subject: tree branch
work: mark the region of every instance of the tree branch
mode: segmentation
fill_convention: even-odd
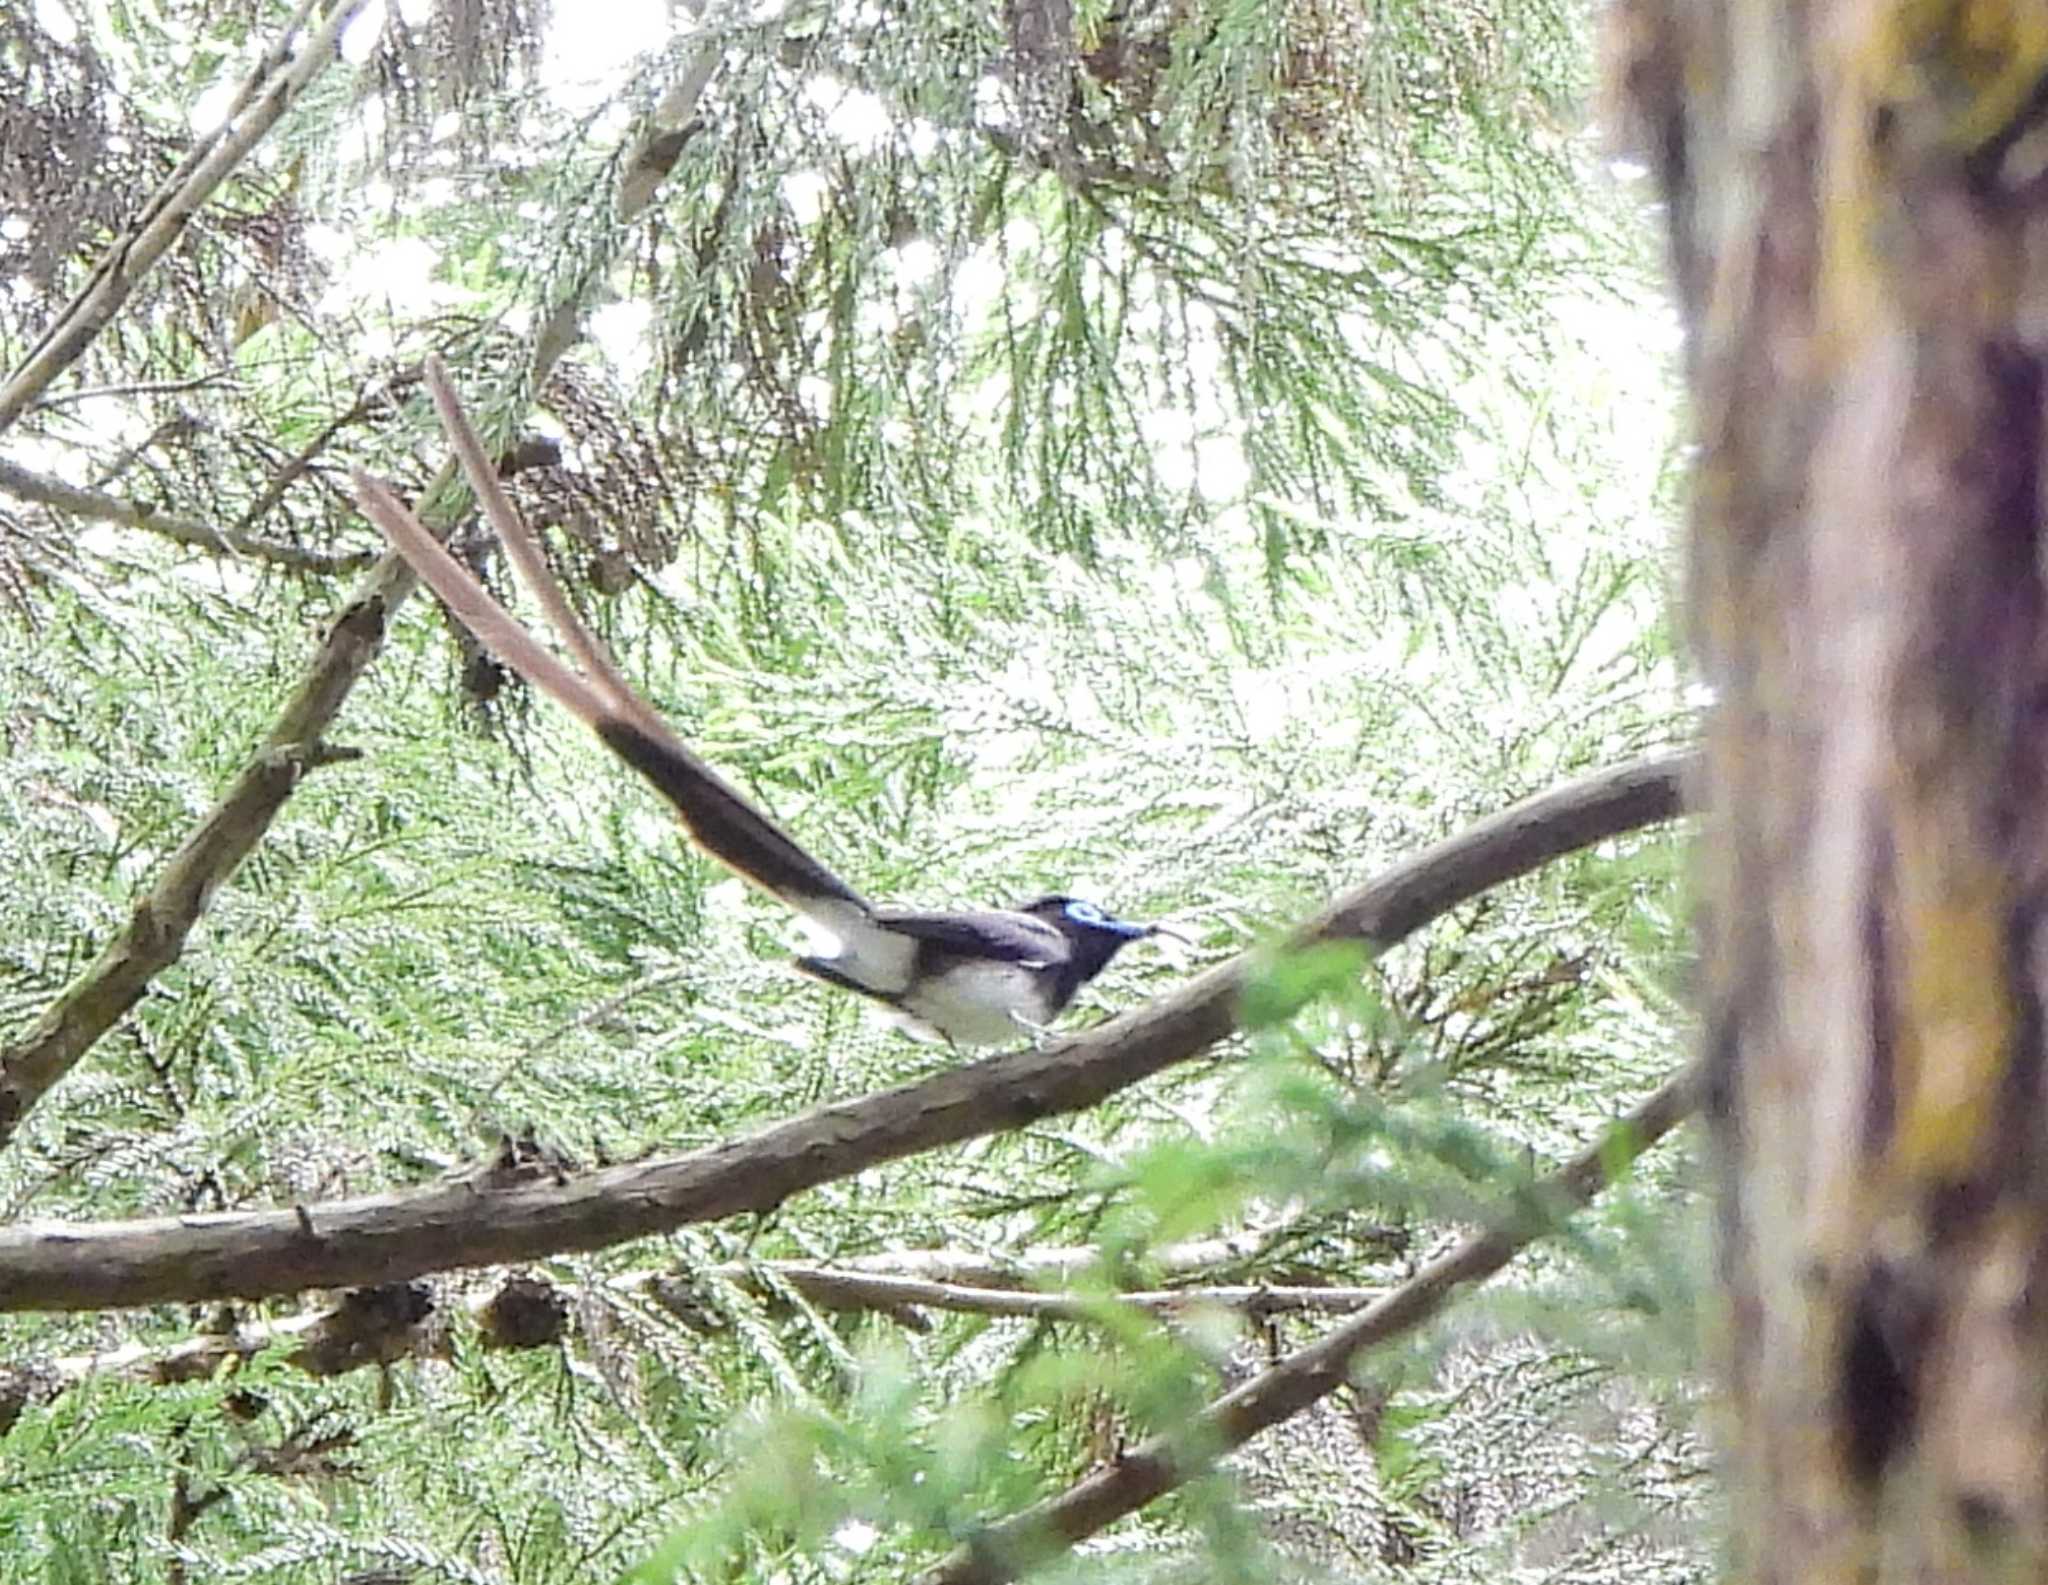
[[[71,515],[145,530],[181,544],[310,573],[341,574],[363,571],[375,563],[375,552],[336,553],[313,550],[249,533],[238,527],[222,530],[204,522],[66,484],[0,459],[0,491]]]
[[[685,0],[693,20],[707,35],[679,78],[649,117],[645,128],[624,160],[617,191],[617,213],[622,222],[636,217],[649,205],[669,176],[697,128],[696,110],[725,52],[719,29],[703,29],[703,15],[707,0]]]
[[[1090,1106],[1168,1067],[1195,1057],[1237,1029],[1238,1005],[1264,954],[1245,953],[1108,1024],[1046,1047],[1008,1052],[866,1097],[826,1105],[743,1138],[679,1156],[618,1165],[566,1177],[552,1167],[503,1171],[441,1186],[268,1211],[88,1224],[24,1224],[0,1230],[0,1310],[66,1310],[277,1295],[311,1288],[379,1285],[446,1268],[506,1263],[601,1247],[699,1222],[773,1208],[796,1193],[894,1159]],[[1398,864],[1377,879],[1339,897],[1287,938],[1289,949],[1348,939],[1388,946],[1453,906],[1572,850],[1676,816],[1691,755],[1641,759],[1529,798]]]
[[[338,38],[366,0],[339,0],[294,58],[289,53],[292,39],[314,7],[308,0],[240,91],[221,127],[200,141],[97,266],[89,280],[0,389],[0,432],[4,432],[69,364],[80,356],[126,301],[137,283],[176,241],[191,218],[325,68],[338,57]]]
[[[213,1378],[224,1365],[240,1365],[271,1349],[287,1347],[289,1364],[312,1376],[331,1376],[409,1358],[449,1358],[452,1322],[456,1314],[419,1282],[351,1290],[338,1302],[285,1318],[209,1330],[169,1345],[130,1344],[110,1351],[20,1361],[0,1368],[0,1436],[22,1412],[92,1378],[108,1376],[160,1386]],[[729,1283],[757,1296],[771,1298],[785,1286],[821,1309],[881,1314],[916,1330],[930,1330],[919,1311],[933,1309],[998,1317],[1097,1323],[1109,1307],[1169,1318],[1199,1307],[1235,1311],[1255,1322],[1279,1313],[1349,1313],[1383,1298],[1386,1289],[1256,1284],[1094,1294],[1031,1292],[883,1276],[791,1261],[723,1263],[688,1274],[652,1270],[604,1284],[603,1297],[615,1299],[641,1292],[663,1308],[686,1319],[704,1313],[691,1279]],[[465,1307],[489,1348],[553,1347],[579,1309],[577,1291],[517,1273]],[[552,1318],[539,1326],[513,1316]]]
[[[997,1317],[1084,1322],[1098,1321],[1105,1310],[1121,1308],[1149,1316],[1172,1316],[1203,1308],[1236,1311],[1256,1321],[1276,1314],[1343,1313],[1360,1310],[1384,1296],[1385,1288],[1256,1283],[1150,1290],[1108,1290],[1098,1293],[1053,1292],[992,1287],[850,1271],[835,1267],[776,1261],[751,1266],[717,1267],[703,1273],[758,1293],[784,1283],[820,1308],[849,1311],[875,1311],[902,1318],[905,1312],[928,1309]]]
[[[305,771],[354,754],[327,747],[319,739],[382,641],[385,610],[413,586],[410,571],[393,556],[329,631],[319,656],[256,755],[197,829],[173,853],[153,886],[135,903],[128,924],[19,1039],[0,1046],[0,1147],[10,1140],[26,1113],[96,1040],[137,1002],[153,977],[175,961],[215,890],[256,844]]]
[[[1012,1254],[971,1253],[946,1249],[907,1250],[837,1258],[829,1262],[832,1270],[992,1289],[1020,1289],[1067,1284],[1102,1267],[1102,1252],[1091,1245],[1032,1246]],[[1204,1275],[1254,1262],[1290,1224],[1286,1220],[1208,1239],[1175,1243],[1146,1251],[1142,1267],[1146,1275],[1168,1280]]]
[[[1439,1311],[1458,1287],[1494,1276],[1524,1247],[1555,1228],[1562,1216],[1585,1205],[1633,1159],[1691,1114],[1698,1102],[1697,1072],[1690,1067],[1668,1081],[1604,1135],[1517,1203],[1501,1224],[1469,1236],[1360,1315],[1213,1402],[1185,1429],[1152,1437],[1055,1497],[989,1528],[924,1577],[921,1585],[1000,1585],[1214,1466],[1221,1457],[1346,1383],[1355,1357],[1366,1348],[1414,1330]]]

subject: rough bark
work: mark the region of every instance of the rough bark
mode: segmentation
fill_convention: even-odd
[[[1665,185],[1701,450],[1689,539],[1690,625],[1716,703],[1709,734],[1702,929],[1709,1106],[1719,1147],[1733,1474],[1742,1569],[1750,1580],[2007,1580],[2048,1575],[2048,1310],[2035,1296],[2048,1254],[2048,1108],[2043,1108],[2042,1005],[2048,974],[2048,631],[2043,591],[2044,350],[2048,350],[2048,11],[2041,6],[1629,2],[1616,14],[1615,59],[1634,124]]]

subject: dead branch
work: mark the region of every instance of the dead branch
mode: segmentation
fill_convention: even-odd
[[[337,553],[314,550],[257,535],[239,527],[222,530],[198,520],[158,510],[150,506],[74,487],[0,459],[0,491],[71,515],[143,530],[187,546],[315,574],[343,574],[367,570],[377,560],[374,552]]]
[[[83,1224],[31,1223],[0,1229],[0,1310],[68,1310],[276,1295],[317,1287],[376,1286],[444,1269],[510,1263],[607,1246],[685,1225],[778,1206],[794,1194],[891,1160],[1087,1107],[1168,1067],[1199,1055],[1237,1029],[1240,1001],[1266,955],[1246,952],[1120,1018],[1044,1048],[1006,1052],[872,1095],[830,1104],[741,1138],[689,1153],[567,1175],[557,1167],[492,1173],[432,1187],[258,1212]],[[1340,896],[1286,939],[1289,950],[1347,939],[1387,947],[1451,907],[1571,851],[1675,816],[1692,757],[1675,755],[1641,759],[1533,796],[1398,864],[1373,881]]]
[[[1000,1585],[1213,1467],[1220,1458],[1348,1382],[1355,1357],[1367,1348],[1412,1331],[1435,1315],[1458,1287],[1493,1277],[1524,1247],[1555,1228],[1562,1216],[1587,1204],[1625,1165],[1688,1117],[1698,1104],[1697,1072],[1688,1069],[1669,1080],[1598,1140],[1515,1204],[1499,1224],[1466,1238],[1354,1319],[1211,1403],[1188,1428],[1149,1438],[1058,1496],[986,1529],[923,1578],[923,1585]]]
[[[324,21],[293,57],[290,44],[314,7],[308,0],[239,92],[221,128],[201,140],[102,259],[87,282],[0,389],[0,432],[4,432],[63,370],[80,356],[130,296],[136,284],[176,241],[191,218],[328,65],[338,58],[338,38],[367,0],[337,0]]]
[[[1090,1246],[1035,1246],[1010,1254],[972,1253],[946,1249],[908,1250],[849,1257],[830,1261],[830,1269],[858,1274],[886,1276],[987,1289],[1012,1290],[1067,1284],[1102,1267],[1102,1251]],[[1216,1237],[1163,1246],[1145,1252],[1142,1268],[1148,1275],[1167,1280],[1207,1274],[1252,1263],[1288,1225],[1283,1222]]]
[[[704,1274],[761,1294],[783,1283],[820,1308],[856,1312],[878,1312],[894,1316],[929,1309],[1002,1318],[1095,1322],[1117,1308],[1149,1316],[1177,1316],[1201,1309],[1229,1310],[1256,1321],[1278,1314],[1345,1313],[1362,1309],[1384,1296],[1386,1289],[1259,1283],[1093,1293],[1032,1291],[866,1273],[774,1260],[750,1266],[714,1267]]]

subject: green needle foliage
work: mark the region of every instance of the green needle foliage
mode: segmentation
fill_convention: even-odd
[[[254,751],[351,589],[270,552],[375,553],[344,487],[355,464],[422,492],[447,455],[417,383],[423,354],[446,356],[573,596],[680,732],[870,896],[939,907],[1071,890],[1193,938],[1126,952],[1067,1019],[1089,1024],[1281,930],[1330,895],[1520,796],[1687,734],[1662,608],[1675,450],[1639,221],[1584,127],[1586,17],[1543,0],[1173,5],[553,7],[494,0],[374,15],[57,384],[0,439],[0,462],[124,508],[68,505],[0,474],[0,1044],[18,1039],[89,963]],[[194,1380],[83,1355],[164,1349],[323,1302],[0,1319],[0,1580],[893,1580],[1160,1431],[1335,1321],[1203,1304],[1161,1320],[1115,1300],[1170,1285],[1388,1287],[1527,1187],[1684,1058],[1677,847],[1661,834],[1604,844],[1491,894],[1389,953],[1272,962],[1251,1035],[1100,1106],[860,1173],[753,1216],[535,1266],[565,1303],[559,1340],[508,1348],[471,1313],[509,1274],[461,1271],[426,1282],[438,1329],[419,1355],[332,1374],[277,1346]],[[31,1113],[0,1162],[9,1219],[191,1215],[406,1188],[488,1163],[511,1133],[578,1165],[702,1146],[957,1062],[786,971],[790,923],[684,844],[645,787],[418,598],[405,604],[330,736],[362,757],[311,771],[149,993]],[[1650,1157],[1618,1199],[1571,1223],[1438,1327],[1369,1356],[1353,1385],[1100,1538],[1046,1579],[1702,1579],[1709,1494],[1690,1406],[1696,1234],[1684,1160]],[[48,4],[0,21],[1,363],[13,368],[288,20],[281,4]],[[779,1260],[916,1275],[973,1260],[1076,1298],[1057,1316],[826,1304]],[[214,555],[152,533],[153,515],[252,535],[256,548]],[[644,11],[654,25],[575,83],[576,61]],[[489,538],[461,521],[456,552],[508,591]],[[1188,1270],[1175,1248],[1227,1235],[1229,1249]],[[1099,1257],[1046,1278],[1046,1247]]]

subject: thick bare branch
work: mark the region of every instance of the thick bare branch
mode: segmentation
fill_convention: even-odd
[[[293,57],[290,44],[314,6],[305,6],[238,95],[222,128],[201,141],[94,269],[93,275],[0,389],[0,432],[4,432],[90,344],[132,293],[136,284],[175,242],[190,219],[327,66],[338,58],[338,38],[367,0],[338,0]]]
[[[749,1136],[678,1157],[650,1159],[565,1177],[552,1168],[504,1173],[423,1189],[271,1211],[77,1225],[26,1224],[0,1230],[0,1310],[80,1309],[283,1294],[313,1287],[381,1285],[437,1270],[512,1262],[606,1246],[685,1225],[775,1207],[796,1193],[894,1159],[1085,1107],[1206,1050],[1237,1028],[1239,1004],[1263,957],[1248,952],[1106,1025],[1047,1047],[1004,1053],[887,1091],[822,1107]],[[1692,758],[1681,755],[1640,760],[1536,795],[1396,865],[1383,876],[1341,896],[1288,937],[1292,948],[1345,939],[1388,945],[1463,901],[1577,848],[1674,817]]]
[[[262,537],[237,528],[221,529],[197,520],[69,485],[0,459],[0,491],[68,514],[144,530],[181,544],[298,571],[322,574],[343,574],[363,571],[375,563],[375,552],[336,553],[314,550]]]
[[[1222,1456],[1345,1384],[1361,1351],[1413,1330],[1435,1315],[1458,1287],[1491,1278],[1528,1244],[1553,1229],[1562,1215],[1589,1202],[1624,1165],[1690,1115],[1698,1104],[1697,1075],[1690,1069],[1669,1080],[1610,1131],[1522,1199],[1501,1224],[1469,1236],[1357,1317],[1210,1404],[1191,1426],[1172,1434],[1152,1437],[1055,1497],[984,1532],[924,1577],[923,1585],[997,1585],[1116,1521],[1213,1466]]]

